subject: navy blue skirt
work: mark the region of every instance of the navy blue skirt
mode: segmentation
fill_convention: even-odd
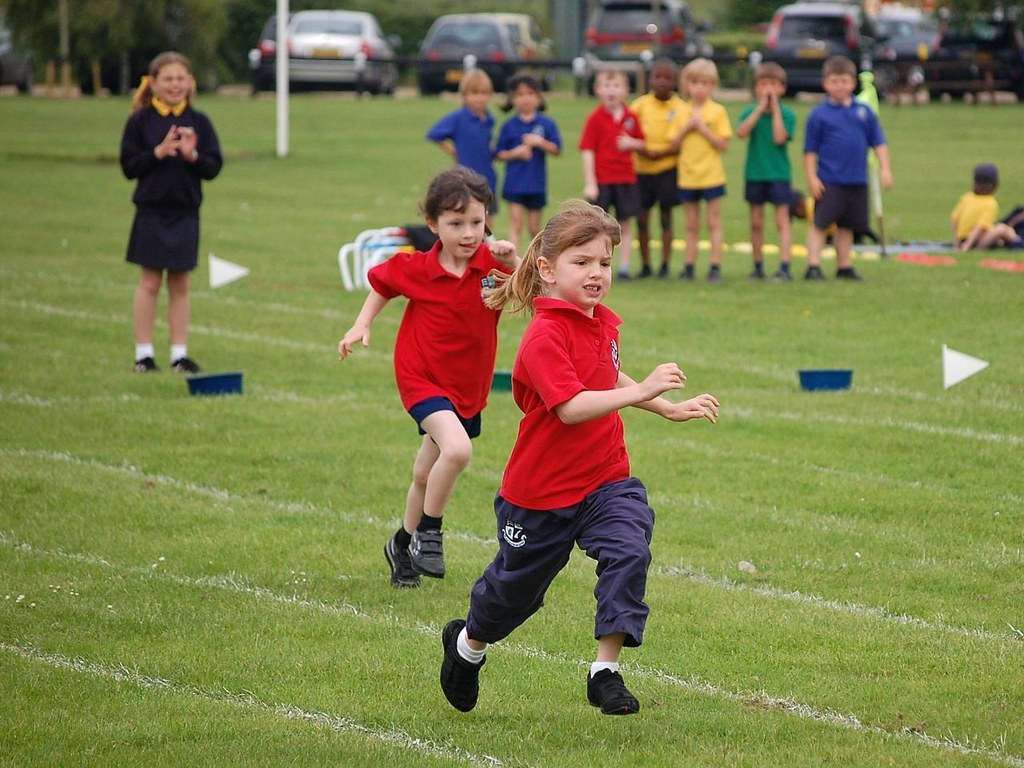
[[[198,265],[199,222],[198,210],[154,210],[137,208],[128,244],[126,261],[147,268],[180,272],[193,271]]]

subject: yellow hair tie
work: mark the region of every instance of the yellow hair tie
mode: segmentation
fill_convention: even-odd
[[[139,87],[140,89],[152,83],[152,78],[147,75],[143,75],[140,79]]]

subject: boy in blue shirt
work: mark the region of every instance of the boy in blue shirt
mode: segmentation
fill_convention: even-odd
[[[861,280],[851,263],[851,252],[855,231],[869,230],[867,158],[868,148],[873,149],[879,162],[882,186],[889,189],[893,182],[886,139],[877,117],[869,107],[853,99],[857,73],[856,65],[846,56],[834,56],[826,60],[823,69],[823,85],[827,98],[811,112],[805,128],[804,163],[809,191],[815,200],[813,223],[807,234],[808,265],[805,280],[825,280],[820,265],[821,254],[829,227],[835,223],[837,227],[833,240],[837,258],[836,279]]]

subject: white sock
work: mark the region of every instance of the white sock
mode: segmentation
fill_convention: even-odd
[[[137,343],[135,357],[136,361],[138,361],[148,357],[154,357],[154,345],[151,343]]]
[[[187,345],[178,345],[172,344],[170,348],[170,362],[172,363],[187,356]]]
[[[477,650],[469,646],[467,640],[468,635],[464,626],[457,639],[457,650],[460,657],[474,664],[479,664],[483,659],[486,654],[487,649]]]
[[[590,672],[591,678],[599,672],[606,669],[617,673],[619,669],[619,662],[610,662],[594,661],[591,666]]]

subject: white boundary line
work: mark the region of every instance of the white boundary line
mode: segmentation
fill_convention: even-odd
[[[882,608],[838,601],[798,592],[751,586],[731,580],[727,577],[715,578],[696,569],[666,566],[654,568],[653,574],[675,579],[682,578],[701,586],[753,593],[763,597],[814,606],[828,611],[911,626],[927,631],[1002,642],[1019,638],[1017,634],[934,622],[903,614],[894,614]],[[318,506],[308,502],[280,502],[263,498],[248,498],[220,488],[201,485],[162,475],[148,473],[130,464],[114,465],[91,459],[84,459],[62,452],[0,448],[0,456],[11,456],[49,462],[63,462],[89,469],[135,477],[224,502],[251,504],[294,514],[308,514],[366,523],[390,530],[398,521],[367,514],[351,513]],[[448,537],[492,550],[495,546],[494,540],[462,532],[450,532]],[[0,529],[0,544],[11,545],[12,539]],[[107,562],[97,559],[100,564]]]
[[[68,657],[61,654],[45,653],[30,647],[15,645],[0,640],[0,649],[29,661],[43,664],[50,667],[135,686],[140,688],[157,690],[268,713],[287,720],[307,722],[338,733],[355,735],[420,754],[490,768],[498,768],[505,763],[492,756],[474,754],[460,748],[443,745],[431,740],[413,736],[399,729],[380,730],[364,725],[349,717],[323,712],[311,711],[286,703],[268,703],[250,691],[236,693],[224,689],[213,691],[188,683],[182,683],[145,675],[124,665],[114,666],[87,661],[79,657]]]
[[[950,737],[937,738],[917,729],[905,728],[894,731],[864,724],[857,716],[828,709],[819,709],[788,698],[774,696],[763,690],[756,692],[724,689],[693,677],[685,678],[654,668],[630,664],[628,668],[645,678],[673,685],[703,696],[721,699],[745,705],[756,705],[766,710],[780,711],[798,718],[887,738],[898,738],[921,743],[933,748],[991,759],[1012,768],[1024,768],[1024,758],[1008,754],[988,745],[973,746]],[[0,531],[0,543],[34,555],[57,558],[115,570],[119,573],[132,573],[142,578],[157,578],[187,587],[213,588],[249,595],[255,598],[315,611],[379,622],[398,627],[407,626],[396,617],[371,615],[348,603],[340,606],[278,594],[266,588],[249,585],[236,576],[197,579],[137,566],[120,566],[96,555],[68,553],[60,550],[40,550],[27,543],[18,543]],[[576,667],[586,666],[590,662],[549,653],[533,647],[513,642],[502,644],[502,648],[530,658],[569,664]],[[209,698],[216,698],[190,686],[177,686],[169,683],[151,687],[164,687]],[[37,655],[34,650],[9,645],[0,639],[0,648],[19,653],[27,658]],[[346,724],[345,730],[358,730],[380,735],[345,718],[336,718]],[[419,623],[417,630],[425,635],[438,636],[439,630]],[[322,713],[313,713],[308,718],[305,713],[301,719],[334,718]],[[500,761],[489,756],[481,759],[488,765],[501,765]],[[49,663],[50,655],[38,654],[42,661]],[[237,700],[239,696],[229,693],[227,700]],[[255,699],[265,709],[272,708]],[[281,705],[276,705],[273,710],[278,712]]]

